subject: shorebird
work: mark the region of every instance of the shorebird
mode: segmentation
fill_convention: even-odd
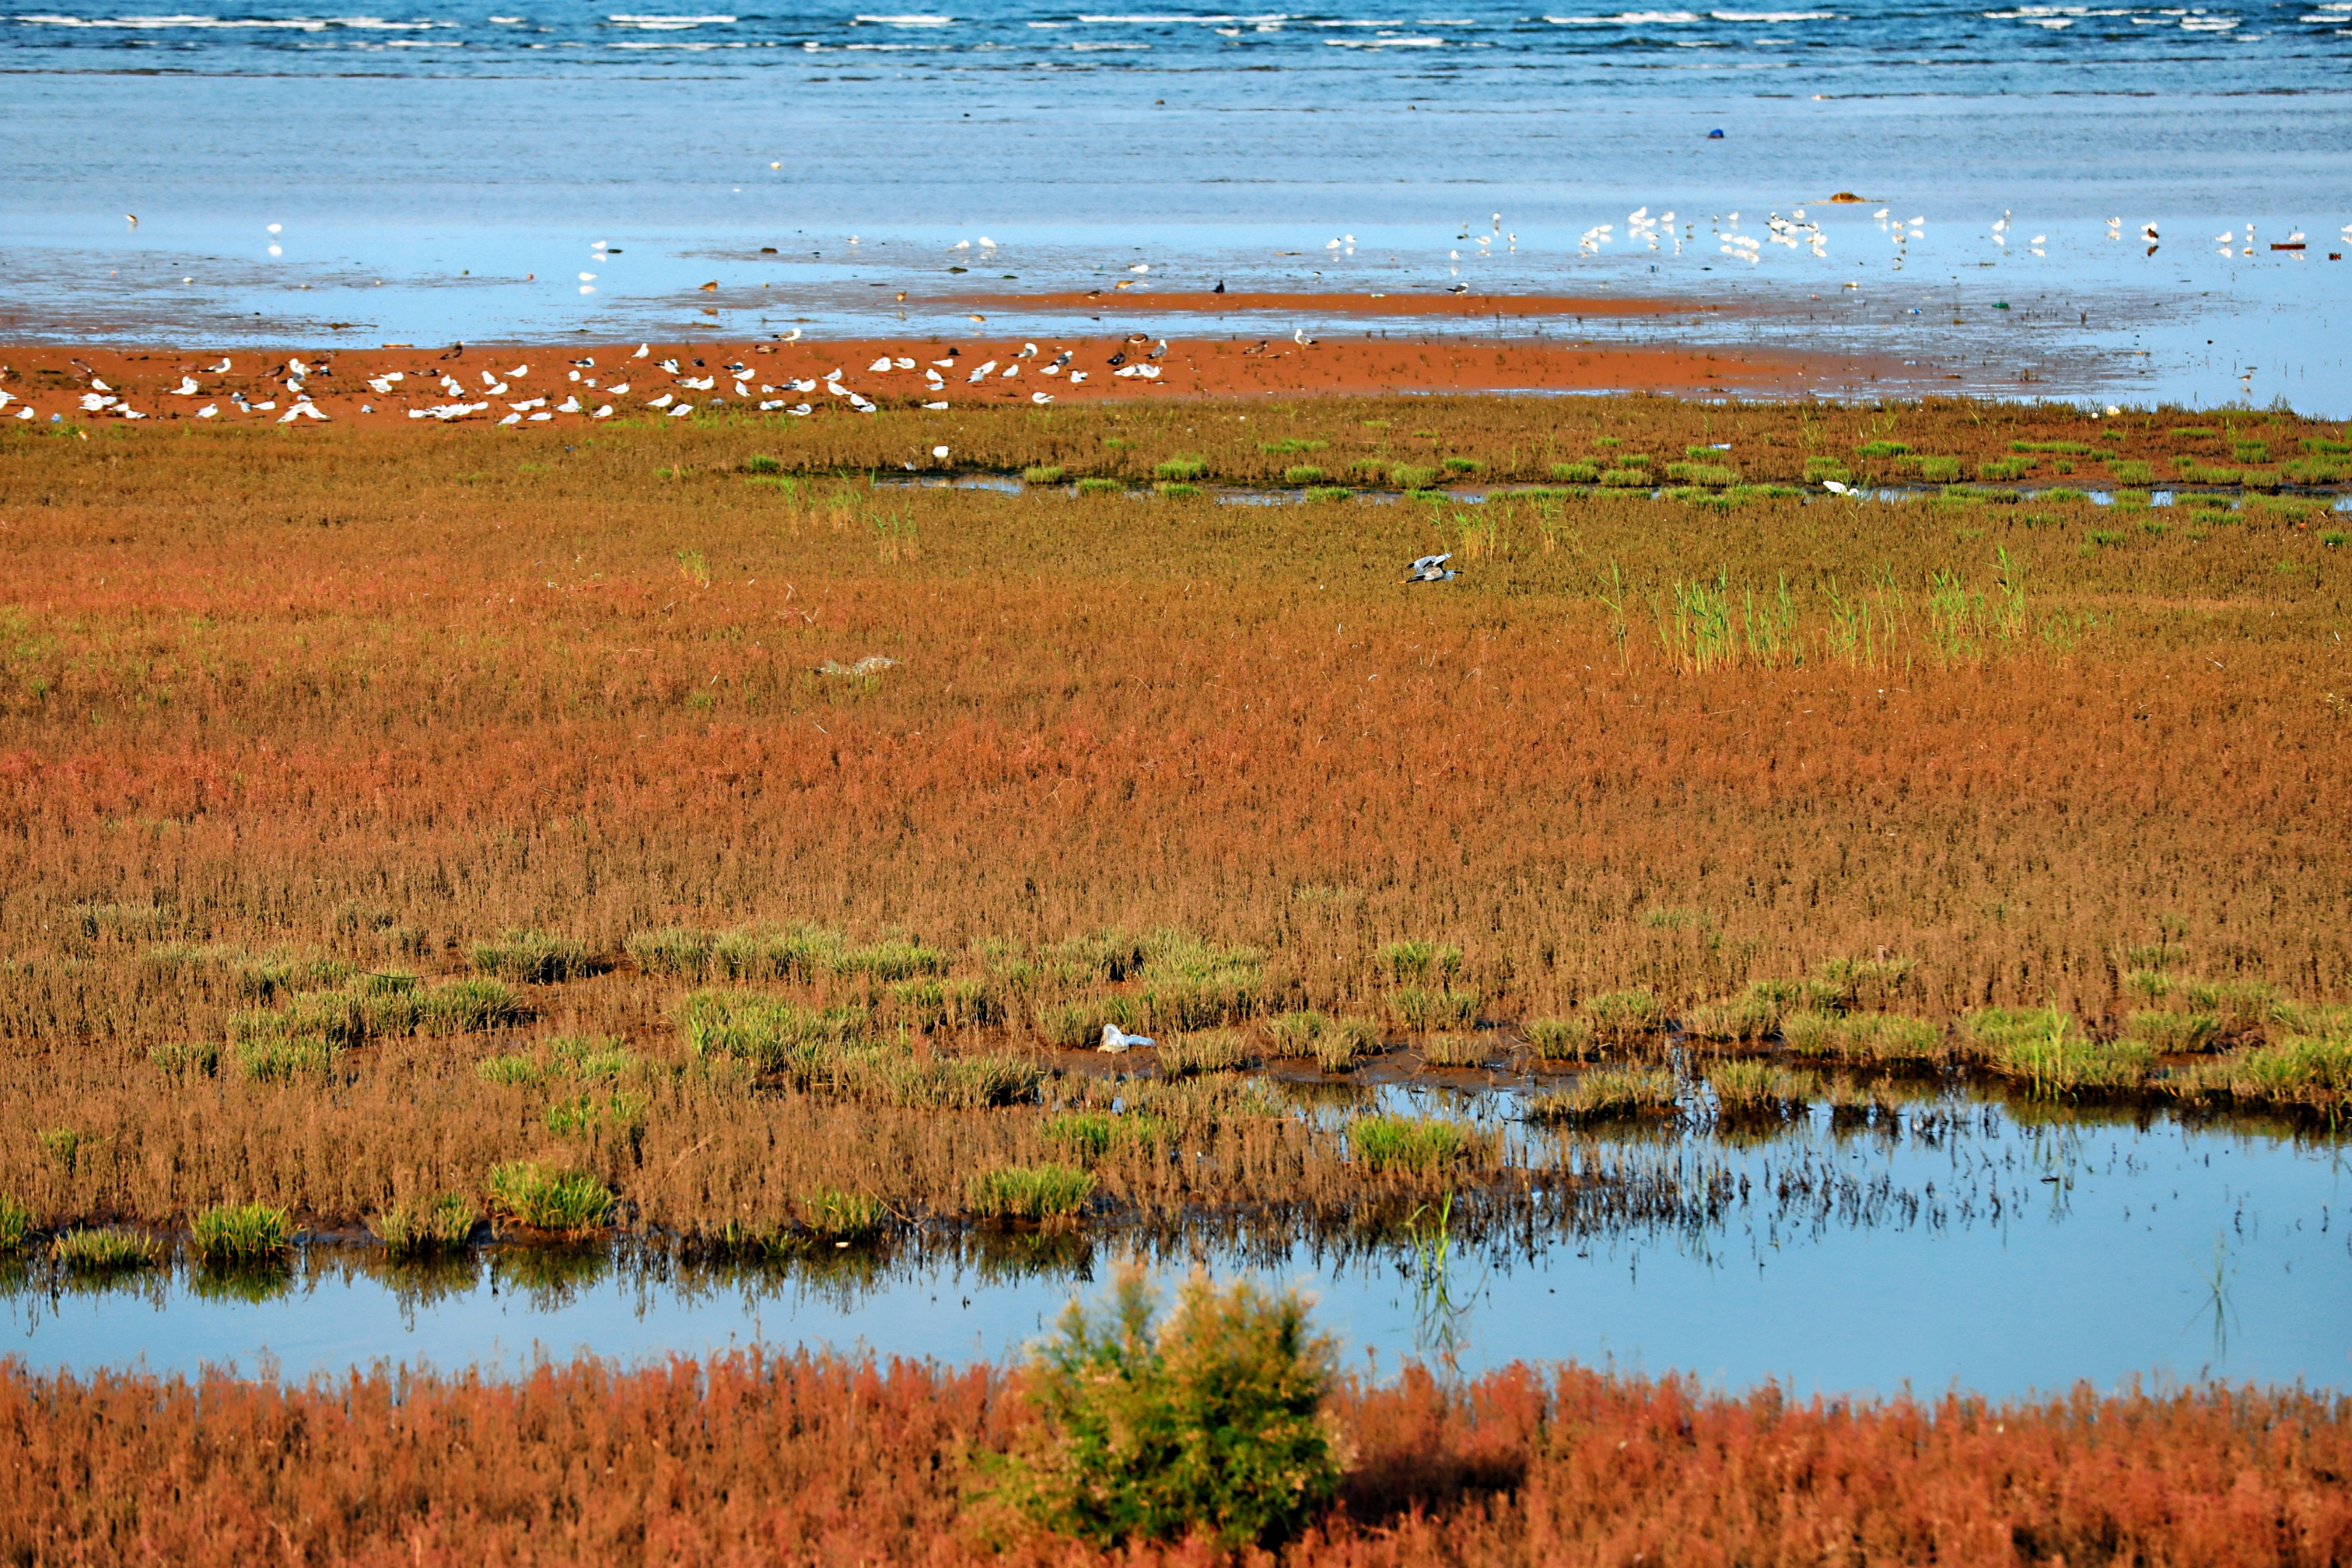
[[[1832,479],[1823,479],[1823,484],[1825,489],[1832,493],[1842,496],[1849,496],[1857,493],[1853,488],[1842,482]]]
[[[1106,1023],[1098,1051],[1114,1054],[1122,1053],[1135,1047],[1153,1047],[1157,1044],[1153,1038],[1123,1031],[1115,1024]]]
[[[1316,340],[1304,333],[1303,328],[1294,328],[1294,342],[1302,346],[1315,346]]]
[[[1447,582],[1454,580],[1459,576],[1458,571],[1446,569],[1444,563],[1450,559],[1451,552],[1421,556],[1410,563],[1408,578],[1401,580],[1402,584]]]

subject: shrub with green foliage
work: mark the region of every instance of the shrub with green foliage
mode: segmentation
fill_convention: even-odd
[[[1309,1329],[1305,1302],[1295,1290],[1272,1295],[1245,1280],[1221,1290],[1197,1270],[1181,1288],[1175,1310],[1154,1330],[1159,1300],[1139,1266],[1122,1268],[1098,1314],[1074,1301],[1033,1362],[1028,1391],[1042,1416],[1034,1440],[1002,1464],[992,1494],[1048,1529],[1105,1546],[1204,1533],[1227,1549],[1292,1536],[1336,1489],[1342,1470],[1343,1448],[1322,1407],[1336,1376],[1337,1344]]]
[[[1645,1041],[1664,1030],[1667,1018],[1654,995],[1645,989],[1601,994],[1585,1000],[1580,1011],[1594,1039],[1605,1045],[1626,1047]]]
[[[1592,1053],[1594,1042],[1590,1023],[1582,1017],[1549,1017],[1531,1020],[1525,1026],[1529,1045],[1538,1058],[1545,1061],[1580,1060]]]

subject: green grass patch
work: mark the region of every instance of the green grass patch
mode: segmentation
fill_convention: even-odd
[[[198,1213],[192,1226],[195,1250],[206,1263],[217,1266],[248,1263],[275,1257],[285,1250],[292,1236],[288,1210],[256,1202],[240,1205],[221,1204]]]
[[[555,1170],[536,1162],[526,1161],[499,1164],[490,1173],[489,1193],[493,1213],[499,1218],[527,1228],[575,1238],[587,1236],[602,1228],[613,1206],[613,1195],[596,1177],[583,1173]]]
[[[1089,1173],[1059,1163],[1046,1163],[1030,1166],[1004,1166],[972,1176],[967,1185],[967,1200],[972,1211],[984,1217],[1039,1222],[1076,1216],[1095,1189],[1095,1177]]]
[[[428,1201],[395,1203],[391,1208],[368,1219],[369,1229],[383,1242],[388,1256],[399,1260],[458,1251],[467,1245],[481,1215],[471,1198],[462,1194],[447,1194]]]
[[[108,1228],[74,1227],[55,1237],[49,1249],[52,1261],[68,1272],[83,1275],[106,1275],[154,1267],[163,1260],[163,1248],[154,1239],[143,1234]]]
[[[509,931],[500,942],[473,943],[469,952],[471,966],[478,974],[492,976],[516,984],[551,984],[603,973],[611,967],[610,962],[574,940],[532,930]]]
[[[1673,1074],[1664,1069],[1609,1068],[1588,1071],[1570,1086],[1528,1096],[1522,1104],[1527,1116],[1537,1121],[1573,1122],[1671,1117],[1676,1113],[1678,1085]]]
[[[1440,1120],[1377,1114],[1356,1117],[1347,1126],[1348,1142],[1355,1157],[1373,1172],[1403,1172],[1417,1174],[1431,1174],[1462,1162],[1476,1147],[1473,1133],[1455,1122]]]

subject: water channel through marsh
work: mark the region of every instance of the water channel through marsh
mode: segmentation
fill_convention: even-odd
[[[1771,1378],[1800,1394],[1964,1388],[1997,1396],[2130,1380],[2259,1382],[2352,1389],[2352,1173],[2338,1138],[2282,1136],[2279,1126],[2014,1105],[1944,1091],[1859,1116],[1819,1103],[1768,1127],[1560,1134],[1520,1122],[1515,1096],[1390,1084],[1373,1092],[1394,1109],[1480,1120],[1508,1139],[1560,1142],[1551,1163],[1583,1175],[1533,1203],[1422,1207],[1382,1226],[1324,1229],[1221,1219],[1170,1237],[1095,1228],[1055,1235],[918,1230],[878,1250],[835,1250],[773,1266],[702,1264],[635,1243],[575,1251],[491,1245],[433,1266],[392,1265],[375,1247],[311,1240],[280,1270],[222,1276],[190,1261],[96,1279],[32,1262],[0,1275],[10,1353],[36,1371],[136,1366],[192,1373],[206,1363],[299,1377],[381,1362],[509,1369],[581,1351],[627,1361],[761,1342],[964,1360],[1013,1354],[1131,1251],[1169,1275],[1199,1264],[1311,1289],[1320,1322],[1377,1367],[1414,1356],[1474,1371],[1515,1360],[1572,1360],[1651,1373],[1683,1372],[1735,1390]]]

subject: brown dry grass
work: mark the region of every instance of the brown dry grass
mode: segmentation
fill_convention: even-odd
[[[333,1092],[162,1075],[150,1048],[221,1033],[238,1000],[142,962],[163,941],[339,952],[358,964],[456,972],[470,942],[538,926],[615,955],[627,934],[669,924],[821,921],[863,939],[902,930],[958,956],[991,938],[1028,952],[1087,931],[1179,927],[1264,950],[1266,1004],[1381,1014],[1382,943],[1415,938],[1461,948],[1460,988],[1493,1020],[1559,1014],[1593,993],[1648,985],[1672,1008],[1881,947],[1919,960],[1906,1005],[1940,1018],[1985,1003],[2065,1005],[2096,1025],[2128,1012],[2122,950],[2176,916],[2199,971],[2337,1001],[2352,979],[2343,558],[2309,511],[2097,510],[2082,502],[1699,507],[1602,492],[1496,503],[1220,507],[1200,500],[873,489],[863,477],[746,479],[746,458],[896,460],[929,426],[888,414],[868,421],[603,431],[567,451],[474,430],[107,431],[0,437],[0,930],[6,931],[0,1181],[46,1213],[172,1219],[228,1197],[348,1221],[407,1192],[478,1186],[492,1163],[561,1152],[614,1181],[644,1222],[690,1226],[786,1215],[836,1140],[867,1149],[895,1200],[957,1189],[907,1172],[1036,1157],[1035,1113],[927,1112],[814,1100],[789,1119],[694,1076],[667,1078],[640,1139],[560,1143],[530,1095],[483,1089],[478,1037],[399,1041],[351,1053]],[[957,416],[956,460],[1137,474],[1191,451],[1222,476],[1367,453],[1465,457],[1502,476],[1568,458],[1726,440],[1748,479],[1887,435],[1872,410],[1409,401]],[[616,1034],[675,1068],[674,983],[624,972],[537,993],[544,1033]],[[2072,413],[1943,405],[1897,411],[1892,432],[1921,451],[1994,452],[2019,439],[2105,439]],[[1707,658],[1676,597],[1721,583],[1731,629]],[[1469,575],[1440,589],[1395,585],[1405,558],[1450,547]],[[1230,1189],[1297,1169],[1298,1132],[1282,1131]],[[2142,419],[2122,445],[2147,458],[2203,441]],[[813,673],[872,653],[901,661],[871,679]],[[62,1125],[86,1136],[68,1169],[37,1138]],[[2274,448],[2299,449],[2301,422],[2257,416]]]
[[[380,1370],[291,1388],[210,1373],[195,1384],[142,1373],[38,1376],[0,1366],[0,1550],[13,1561],[350,1563],[914,1562],[1086,1563],[1113,1559],[991,1519],[968,1501],[978,1462],[1008,1447],[1033,1417],[1003,1370],[752,1353],[620,1370],[593,1361],[542,1366],[513,1381]],[[2127,1563],[2221,1568],[2335,1564],[2352,1555],[2352,1405],[2318,1395],[2215,1388],[1991,1405],[1973,1398],[1794,1404],[1769,1387],[1735,1398],[1683,1383],[1516,1366],[1452,1389],[1413,1368],[1390,1385],[1346,1379],[1331,1405],[1354,1450],[1338,1504],[1279,1560],[1371,1565],[1542,1562],[1793,1564],[1828,1560],[1988,1564]],[[1118,1562],[1209,1563],[1215,1553],[1190,1545],[1117,1553]]]

